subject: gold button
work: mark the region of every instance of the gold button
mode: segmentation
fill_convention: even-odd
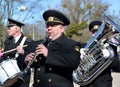
[[[39,68],[36,70],[40,71],[42,69]]]
[[[40,81],[38,78],[37,82],[39,83]]]
[[[50,72],[52,69],[53,68],[49,68]]]
[[[53,80],[49,79],[47,80],[50,82]]]

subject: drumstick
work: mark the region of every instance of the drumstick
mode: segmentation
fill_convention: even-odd
[[[9,50],[2,53],[4,54],[17,50],[17,48],[16,48]],[[25,45],[21,47],[26,47],[28,45]]]

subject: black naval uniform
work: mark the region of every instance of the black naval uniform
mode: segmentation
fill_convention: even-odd
[[[17,46],[19,46],[20,43],[20,44],[24,36],[23,34],[21,36],[20,39],[17,41],[17,43],[14,43],[14,38],[13,37],[9,37],[5,40],[4,44],[5,48],[4,51],[7,51],[16,48]],[[25,64],[24,64],[24,58],[25,58],[25,55],[21,55],[20,53],[19,56],[16,59],[17,60],[17,63],[20,70],[23,71],[25,67]],[[11,59],[13,58],[14,59],[15,58],[15,55],[17,51],[16,50],[5,54],[5,55],[3,55],[2,60],[5,60],[11,58]],[[24,43],[24,45],[29,45],[29,43],[33,40],[28,38],[25,41]],[[16,86],[19,87],[21,85],[21,82],[20,83],[19,82],[14,84],[13,86],[10,87],[16,87]],[[25,54],[28,51],[28,48],[27,47],[22,48],[24,49]],[[24,84],[24,86],[21,87],[28,87],[28,81],[27,84]],[[29,75],[26,76],[25,79],[28,78],[27,80],[29,80]],[[29,74],[29,73],[28,74]]]
[[[19,45],[21,42],[24,36],[23,33],[20,38],[17,42],[18,43],[14,43],[13,37],[8,37],[7,41],[6,39],[4,43],[5,48],[4,51],[6,51],[16,48],[18,45],[19,47]],[[18,65],[21,71],[22,69],[23,71],[24,66],[23,68],[24,61],[23,63],[24,59],[25,56],[24,56],[20,54],[18,57],[19,58],[16,58]],[[15,55],[17,51],[16,50],[8,53],[7,52],[4,56],[3,55],[4,59],[11,58],[15,58]],[[27,38],[24,44],[24,45],[28,45],[32,40]],[[24,50],[25,53],[27,51],[27,47],[23,48]]]
[[[73,83],[72,74],[73,70],[74,70],[78,67],[79,61],[79,55],[80,57],[79,51],[79,47],[77,46],[80,46],[79,43],[75,42],[72,40],[66,38],[64,34],[57,39],[55,41],[49,42],[47,46],[46,46],[48,49],[48,54],[47,58],[46,58],[41,55],[38,56],[37,59],[38,60],[35,64],[34,62],[35,71],[35,75],[34,79],[35,81],[33,87],[73,87]],[[28,49],[34,52],[37,45],[41,43],[41,41],[37,41],[37,42],[31,44],[31,49]]]

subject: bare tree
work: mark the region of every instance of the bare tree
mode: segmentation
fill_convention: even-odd
[[[5,31],[6,27],[5,27],[7,24],[7,18],[12,18],[19,21],[26,23],[28,22],[29,24],[31,21],[31,24],[34,23],[34,24],[38,22],[38,21],[42,19],[40,17],[39,19],[36,17],[39,17],[41,11],[40,8],[41,10],[44,6],[42,8],[42,3],[41,5],[42,0],[28,0],[30,1],[26,0],[0,0],[0,9],[1,7],[0,12],[0,37],[1,35],[0,40],[0,44],[2,44],[6,36],[6,32]],[[34,16],[34,21],[33,19]],[[32,22],[33,20],[34,22]],[[5,34],[2,34],[3,33]]]
[[[62,0],[62,5],[64,9],[64,11],[69,18],[70,18],[71,22],[71,24],[66,31],[66,35],[70,36],[71,39],[74,35],[75,36],[74,40],[76,37],[76,36],[81,37],[81,36],[86,34],[86,31],[85,34],[83,30],[83,29],[87,29],[87,27],[90,22],[90,21],[99,19],[101,18],[101,14],[102,14],[106,11],[109,6],[109,4],[108,3],[104,3],[100,0]],[[91,38],[90,37],[86,37],[85,39],[85,35],[84,38],[79,38],[79,41],[84,40],[87,38]],[[80,32],[81,29],[83,32]],[[88,36],[88,33],[87,34]]]
[[[67,14],[73,23],[74,22],[79,23],[83,21],[83,20],[90,21],[91,19],[94,20],[92,19],[97,18],[101,16],[101,14],[105,12],[109,6],[109,4],[108,3],[104,3],[100,0],[63,0],[62,3],[62,5],[64,9],[64,12],[65,10]]]

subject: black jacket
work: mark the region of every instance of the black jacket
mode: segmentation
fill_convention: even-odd
[[[5,40],[4,45],[4,51],[8,51],[17,47],[21,42],[24,36],[23,33],[20,38],[17,42],[17,43],[14,44],[13,39],[13,37],[9,37]],[[24,66],[24,61],[25,55],[20,55],[16,58],[17,62],[18,65],[21,71],[22,70],[24,69],[23,64]],[[2,59],[5,60],[9,58],[15,58],[15,55],[17,51],[15,50],[16,51],[9,52],[3,55]],[[24,45],[29,45],[30,42],[32,42],[32,39],[27,38],[25,41]],[[24,49],[23,47],[25,54],[28,50],[28,49],[26,46]]]
[[[35,78],[34,87],[73,87],[73,83],[72,74],[73,70],[77,68],[79,64],[79,59],[80,61],[79,57],[80,55],[79,50],[75,50],[80,47],[80,44],[76,42],[65,37],[64,34],[56,40],[52,42],[48,42],[50,43],[46,46],[48,49],[48,54],[47,58],[46,58],[41,55],[40,54],[37,58],[38,62],[34,64],[35,70]],[[31,46],[29,51],[34,52],[37,45],[41,43],[41,41],[37,41],[37,42],[31,44]]]

